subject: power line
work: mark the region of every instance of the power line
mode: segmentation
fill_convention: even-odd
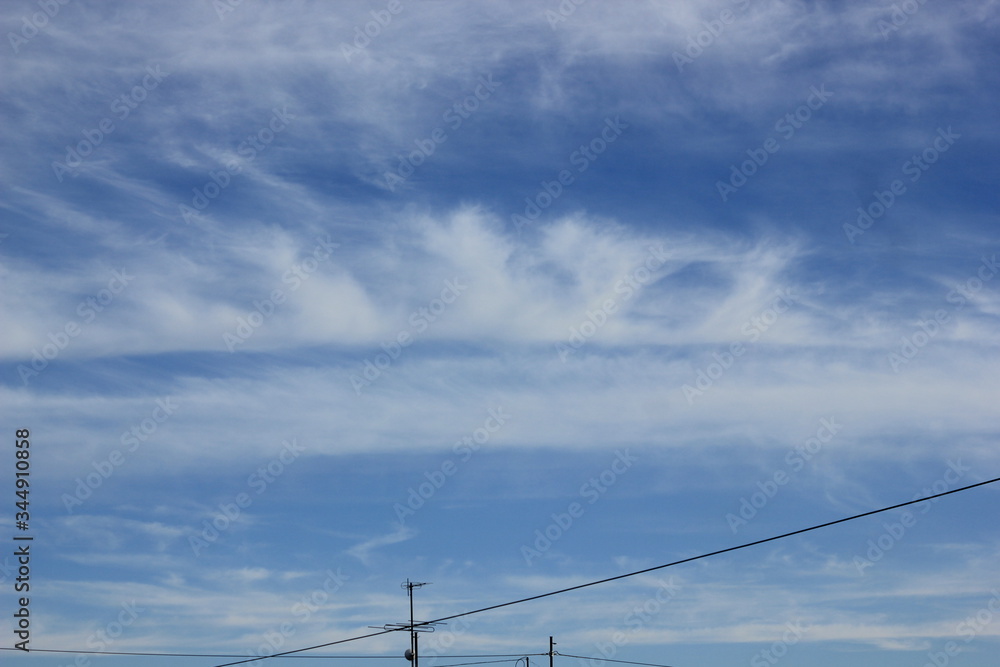
[[[610,662],[644,666],[649,667],[669,667],[671,666],[652,663],[637,662],[611,659],[612,658],[599,657],[592,657],[580,656],[558,653],[556,654],[565,657],[589,660],[599,660],[603,662]]]
[[[417,625],[429,625],[544,598],[655,571],[670,567],[759,545],[870,516],[994,483],[1000,481],[999,477],[985,481],[901,503],[774,536],[644,569],[566,588],[439,618],[434,620],[416,624]],[[292,650],[272,655],[222,664],[215,667],[229,667],[254,661],[284,656],[334,645],[346,643],[385,634],[395,630],[384,631],[362,635],[304,648]]]
[[[244,658],[245,654],[148,652],[109,651],[58,649],[31,648],[31,652],[86,654],[93,655],[163,657],[194,657],[217,658]],[[386,655],[359,655],[324,654],[320,655],[293,655],[276,657],[291,659],[390,659],[394,660],[399,658],[398,654]],[[548,655],[544,653],[519,653],[516,654],[443,655],[433,656],[437,658],[456,659],[471,658],[508,658],[512,660],[499,660],[490,662],[508,662],[528,656],[537,656]],[[13,651],[22,650],[12,647],[0,647],[0,650]],[[464,665],[487,664],[483,663],[461,663]],[[458,667],[458,665],[439,666],[442,667]]]
[[[208,654],[186,653],[148,652],[106,651],[59,649],[53,649],[31,648],[29,652],[62,653],[119,656],[173,657],[235,658],[246,657],[245,654],[224,654],[218,653]],[[278,656],[283,658],[334,659],[342,658],[347,659],[397,659],[397,655],[378,656],[374,655],[293,655],[289,656]],[[0,647],[0,650],[13,651],[23,650],[11,647]],[[465,656],[447,656],[451,657],[467,657]],[[482,657],[480,656],[467,656],[471,657]]]
[[[512,658],[501,660],[484,661],[474,662],[458,663],[447,665],[439,666],[442,667],[464,667],[470,665],[493,664],[498,663],[515,662],[520,660],[525,656],[518,656],[516,659]]]
[[[518,658],[547,655],[548,653],[540,652],[538,653],[527,653],[505,654],[487,654],[465,655],[438,655],[432,656],[428,659],[437,658],[448,658],[446,659],[459,658]]]
[[[356,636],[344,639],[300,649],[297,649],[268,656],[257,657],[230,663],[226,663],[216,667],[229,667],[232,665],[242,664],[259,660],[274,658],[315,649],[323,647],[341,644],[378,636],[398,631],[399,630],[383,630],[375,632]]]

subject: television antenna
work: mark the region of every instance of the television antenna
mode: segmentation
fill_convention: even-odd
[[[404,657],[412,663],[413,667],[418,667],[418,632],[435,632],[435,626],[443,624],[439,622],[424,622],[418,623],[414,621],[414,606],[413,593],[414,589],[427,585],[432,582],[415,582],[408,579],[401,584],[401,588],[406,589],[409,598],[410,618],[409,623],[394,623],[381,626],[384,630],[401,630],[408,629],[410,633],[410,648],[404,652]],[[374,628],[379,626],[369,626]]]

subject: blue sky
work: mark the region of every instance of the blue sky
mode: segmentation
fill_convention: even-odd
[[[682,559],[997,477],[1000,313],[997,217],[998,3],[751,0],[606,2],[72,2],[7,0],[1,4],[0,312],[0,422],[31,433],[31,648],[254,655],[336,641],[408,619],[404,580],[433,583],[416,591],[417,619],[442,617]],[[468,661],[448,656],[544,654],[553,635],[564,667],[603,667],[570,655],[676,665],[990,666],[1000,635],[996,489],[989,486],[804,535],[455,621],[422,638],[427,667]],[[30,664],[219,665],[219,658],[129,658],[35,653]],[[353,662],[400,666],[408,638],[391,633],[323,651],[392,657]],[[12,555],[2,561],[6,647],[14,645]],[[8,447],[0,487],[9,501],[14,493],[14,447]],[[0,515],[6,533],[17,534],[13,502]],[[26,665],[27,655],[6,651],[2,660]]]

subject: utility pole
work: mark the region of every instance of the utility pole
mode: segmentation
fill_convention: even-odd
[[[421,587],[430,582],[413,582],[408,579],[400,586],[407,589],[409,599],[410,615],[410,621],[411,647],[413,667],[418,667],[418,645],[417,632],[414,625],[414,612],[413,589]]]
[[[549,667],[553,667],[553,663],[554,649],[555,643],[552,636],[550,636],[549,657]]]
[[[410,633],[410,648],[405,651],[404,656],[407,660],[412,662],[413,667],[418,667],[418,632],[433,632],[440,623],[428,622],[417,624],[414,619],[413,589],[421,587],[431,582],[413,582],[408,579],[400,585],[406,589],[409,597],[410,616],[409,623],[400,623],[388,624],[381,626],[386,630],[399,630],[408,629]],[[374,628],[379,626],[369,626]]]

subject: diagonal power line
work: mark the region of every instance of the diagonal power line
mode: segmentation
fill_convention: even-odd
[[[647,568],[558,590],[493,605],[432,620],[413,624],[417,626],[428,625],[553,596],[647,573],[779,540],[885,512],[998,482],[1000,477],[966,486],[827,522],[796,530],[782,534]],[[299,649],[219,665],[215,667],[227,667],[272,658],[285,656],[324,647],[346,643],[398,631],[394,629],[375,632]]]
[[[593,656],[580,656],[556,652],[556,654],[565,657],[594,661],[595,660],[599,660],[603,662],[609,662],[633,665],[639,665],[645,667],[670,667],[670,666],[653,663],[637,662],[613,659],[602,657],[598,658]]]

